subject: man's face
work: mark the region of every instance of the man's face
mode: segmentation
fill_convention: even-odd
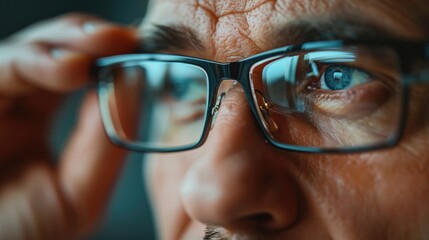
[[[205,229],[202,223],[211,225],[208,232],[220,239],[219,234],[226,238],[249,239],[428,239],[429,233],[429,127],[425,104],[427,93],[413,89],[406,132],[399,145],[385,150],[358,154],[338,155],[296,153],[278,149],[266,142],[252,114],[242,89],[239,85],[231,85],[219,111],[216,121],[204,145],[196,150],[178,153],[150,155],[147,163],[146,174],[161,236],[167,239],[188,239],[201,238]],[[303,1],[285,0],[274,1],[178,0],[160,0],[152,2],[147,18],[141,28],[143,35],[152,30],[154,25],[172,26],[179,30],[190,31],[198,41],[198,47],[167,47],[159,51],[199,57],[222,62],[236,61],[276,47],[306,41],[305,33],[295,32],[284,27],[294,23],[314,23],[335,20],[339,31],[354,32],[346,25],[348,21],[360,22],[368,33],[374,32],[373,28],[381,30],[387,35],[399,38],[416,39],[427,39],[429,29],[425,24],[429,15],[429,4],[424,1],[375,1],[307,0]],[[299,36],[296,40],[284,34]]]

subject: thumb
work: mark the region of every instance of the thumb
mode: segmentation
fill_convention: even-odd
[[[84,234],[91,230],[97,222],[105,207],[108,201],[109,196],[114,186],[115,181],[119,175],[124,161],[125,151],[114,146],[109,142],[103,128],[99,111],[97,97],[95,91],[90,91],[84,99],[77,127],[74,132],[63,154],[60,165],[60,182],[66,199],[75,214],[78,234]]]

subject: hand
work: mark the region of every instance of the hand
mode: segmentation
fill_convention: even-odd
[[[46,145],[47,136],[52,114],[59,104],[63,95],[84,85],[89,79],[91,65],[96,58],[109,55],[130,52],[137,46],[136,33],[131,29],[127,29],[88,15],[78,14],[70,14],[34,25],[0,43],[0,239],[72,239],[84,235],[93,228],[107,203],[109,194],[123,163],[123,152],[109,143],[105,136],[99,114],[97,98],[94,91],[90,91],[84,99],[77,126],[57,164],[54,165]]]

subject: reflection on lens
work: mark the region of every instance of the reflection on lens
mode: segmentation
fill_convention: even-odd
[[[343,90],[348,89],[353,87],[370,81],[370,76],[364,71],[357,69],[353,67],[342,65],[331,65],[327,67],[322,75],[320,83],[321,85],[321,89],[330,90]]]
[[[344,48],[303,51],[288,55],[279,56],[256,63],[252,68],[250,75],[254,101],[257,107],[259,116],[264,125],[265,130],[272,139],[279,143],[297,146],[333,149],[340,148],[366,147],[384,144],[396,136],[400,124],[402,97],[402,86],[400,82],[399,64],[394,51],[388,48],[355,46]]]
[[[145,61],[118,67],[111,71],[111,81],[108,88],[108,96],[110,116],[117,134],[124,141],[140,144],[142,146],[156,148],[166,148],[183,147],[196,144],[202,136],[206,116],[208,84],[207,75],[202,68],[190,64],[155,61]]]

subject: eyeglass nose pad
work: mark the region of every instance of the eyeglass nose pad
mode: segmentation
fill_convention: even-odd
[[[226,94],[225,92],[221,92],[217,98],[215,106],[213,107],[211,112],[212,118],[211,126],[210,128],[212,129],[216,120],[218,114],[222,101]]]
[[[268,130],[273,133],[278,131],[278,126],[274,120],[271,116],[270,111],[273,106],[273,103],[267,100],[259,90],[255,91],[260,99],[257,104],[259,109],[260,114],[262,117],[263,123],[267,129]]]

